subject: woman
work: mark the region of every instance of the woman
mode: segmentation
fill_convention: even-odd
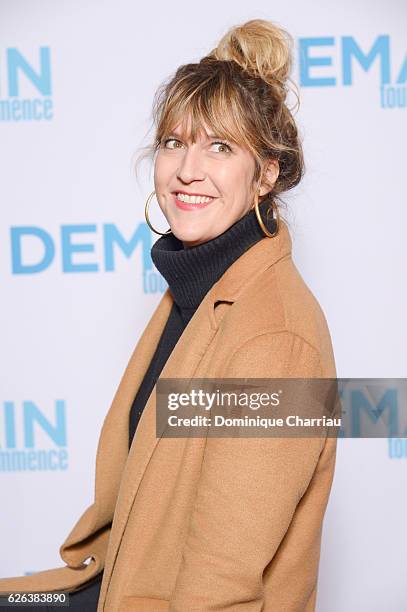
[[[131,610],[185,612],[201,610],[294,612],[314,610],[322,523],[332,481],[335,459],[335,438],[170,438],[156,436],[155,387],[158,378],[247,378],[336,377],[330,336],[322,310],[302,279],[291,258],[291,238],[275,204],[279,195],[298,184],[303,174],[303,158],[295,121],[285,103],[291,60],[288,34],[267,20],[252,20],[227,32],[215,49],[198,63],[181,66],[155,99],[155,189],[146,204],[146,219],[149,224],[148,208],[154,193],[170,227],[152,247],[151,257],[169,285],[132,355],[103,426],[97,454],[95,501],[83,514],[59,550],[66,566],[22,578],[0,580],[0,590],[69,591],[76,609],[116,611]]]

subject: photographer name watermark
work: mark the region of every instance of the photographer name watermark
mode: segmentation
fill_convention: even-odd
[[[173,379],[163,378],[157,380],[156,393],[156,437],[266,437],[337,437],[368,438],[407,437],[407,379],[280,378],[272,379]]]

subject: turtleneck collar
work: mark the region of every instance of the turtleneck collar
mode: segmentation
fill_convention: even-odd
[[[151,256],[155,266],[167,282],[175,303],[182,309],[191,310],[197,308],[208,291],[232,263],[249,248],[266,236],[258,223],[254,208],[245,215],[220,235],[204,243],[191,247],[185,248],[182,242],[172,233],[160,237],[153,245],[151,251]],[[259,203],[259,210],[263,221],[270,232],[275,232],[275,221],[273,217],[273,213],[269,213],[269,217],[266,221],[266,212],[271,202],[268,198]]]

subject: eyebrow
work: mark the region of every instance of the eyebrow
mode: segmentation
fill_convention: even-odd
[[[178,134],[174,132],[170,132],[168,135],[168,137],[172,137],[179,138],[183,137],[183,134]],[[210,133],[208,133],[207,136],[209,138],[218,138],[225,139],[221,136],[216,134]]]

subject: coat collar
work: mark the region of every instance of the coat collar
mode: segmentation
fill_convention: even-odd
[[[247,284],[253,280],[266,269],[271,266],[283,257],[291,253],[292,249],[292,243],[286,223],[280,219],[280,228],[278,233],[274,238],[265,237],[255,244],[230,266],[209,293],[209,300],[213,306],[219,301],[225,301],[232,302],[236,301],[245,289]]]
[[[167,288],[131,356],[103,425],[98,447],[96,465],[95,502],[80,519],[60,549],[61,556],[69,565],[78,566],[90,555],[85,545],[81,550],[81,543],[89,539],[89,535],[106,526],[113,520],[112,525],[100,597],[99,612],[104,609],[104,601],[114,565],[133,502],[150,459],[160,439],[156,437],[155,386],[152,391],[141,416],[128,454],[128,419],[133,400],[148,367],[173,305],[171,293]],[[160,378],[186,378],[193,377],[204,355],[218,328],[218,323],[215,313],[217,302],[235,302],[253,280],[280,259],[291,253],[291,239],[285,222],[281,220],[278,234],[272,238],[265,237],[255,244],[235,261],[207,293],[180,338],[160,374]]]

